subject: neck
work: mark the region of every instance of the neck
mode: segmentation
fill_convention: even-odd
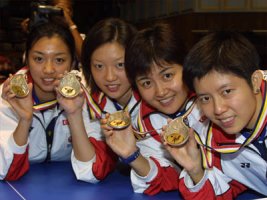
[[[36,96],[38,99],[40,103],[48,102],[56,99],[56,95],[55,92],[46,92],[39,90],[35,88],[33,88]]]
[[[130,88],[123,96],[118,99],[115,100],[122,106],[126,106],[126,105],[130,99],[132,95],[132,91]]]

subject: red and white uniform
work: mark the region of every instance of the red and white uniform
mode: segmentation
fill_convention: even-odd
[[[264,101],[260,115],[254,129],[248,134],[243,133],[235,135],[229,135],[225,133],[213,124],[205,127],[205,130],[199,130],[195,128],[198,143],[206,145],[213,150],[206,149],[202,151],[204,167],[206,168],[205,173],[201,181],[195,185],[186,171],[182,171],[180,178],[180,184],[179,188],[182,195],[185,199],[232,199],[248,188],[266,196],[267,196],[267,133],[267,113],[266,88],[266,84],[263,84],[262,92]]]
[[[167,119],[171,117],[158,112],[145,103],[143,100],[139,106],[139,115],[133,122],[134,128],[140,131],[152,130],[154,129],[156,131],[148,133],[145,137],[141,138],[140,135],[136,145],[140,148],[141,154],[148,159],[150,166],[150,172],[146,177],[142,177],[135,173],[134,170],[131,170],[131,180],[134,191],[138,193],[144,193],[149,195],[153,195],[162,191],[167,191],[174,190],[178,189],[178,185],[179,175],[181,170],[175,162],[174,160],[164,147],[161,140],[160,133],[163,126],[167,124]],[[198,110],[195,106],[187,118],[189,122],[190,126],[194,126],[199,129],[201,128],[202,124],[199,117],[200,115]],[[190,108],[193,104],[193,100],[190,100],[186,106],[186,110]]]
[[[7,101],[1,98],[0,99],[0,180],[15,180],[19,178],[29,170],[29,163],[33,163],[44,162],[47,158],[48,152],[47,137],[47,133],[46,129],[52,120],[55,118],[55,122],[53,130],[53,134],[51,152],[49,161],[65,161],[70,160],[70,157],[72,149],[69,125],[65,114],[61,107],[54,101],[38,105],[34,101],[34,110],[33,117],[27,144],[23,146],[19,146],[14,142],[13,133],[17,126],[19,120],[15,112]],[[87,109],[85,102],[83,112],[84,120],[87,132],[92,132],[91,127],[88,122],[89,120]],[[31,81],[31,77],[26,67],[17,72],[19,73],[26,74]],[[0,87],[0,95],[1,97],[3,84]]]
[[[104,141],[104,135],[102,132],[100,125],[100,118],[104,118],[106,113],[113,113],[117,111],[117,109],[113,101],[106,96],[102,93],[95,93],[91,95],[87,94],[86,96],[91,120],[91,127],[95,130],[89,133],[89,138],[90,142],[94,145],[95,149],[96,156],[88,162],[84,162],[80,161],[75,158],[74,153],[72,153],[71,160],[73,169],[78,180],[80,180],[92,183],[96,183],[105,178],[109,173],[115,169],[118,157],[110,148]],[[138,103],[140,98],[138,94],[134,92],[126,107],[124,109],[130,112],[132,118],[138,113],[135,108]],[[93,135],[95,137],[90,137]]]

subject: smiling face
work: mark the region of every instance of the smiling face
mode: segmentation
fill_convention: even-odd
[[[136,84],[141,95],[143,99],[153,107],[163,113],[168,114],[172,114],[179,110],[184,104],[188,96],[188,91],[182,81],[182,66],[175,64],[164,64],[162,68],[162,66],[153,65],[151,72],[147,75],[141,75],[136,78]]]
[[[220,73],[216,71],[212,71],[200,79],[195,79],[194,84],[195,89],[198,96],[199,97],[198,102],[200,108],[207,117],[216,124],[223,129],[226,133],[231,134],[235,134],[239,132],[244,128],[252,129],[255,124],[261,107],[261,103],[262,99],[260,93],[255,93],[251,87],[244,79],[229,73]],[[261,80],[259,79],[255,81],[255,85],[253,82],[253,87],[259,88]]]
[[[68,48],[64,42],[57,36],[50,37],[52,38],[44,37],[40,38],[32,47],[29,52],[28,58],[27,59],[32,78],[33,78],[35,91],[40,101],[46,101],[51,100],[55,98],[54,83],[58,75],[70,70],[72,62],[72,59]]]
[[[125,105],[128,101],[131,95],[131,86],[126,75],[124,65],[124,60],[125,50],[123,46],[116,42],[108,43],[103,45],[96,49],[92,55],[91,60],[91,72],[95,82],[99,89],[108,96],[113,99],[114,99],[122,105]]]

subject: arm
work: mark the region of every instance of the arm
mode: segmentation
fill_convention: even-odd
[[[70,30],[73,36],[75,41],[76,51],[79,61],[81,57],[81,52],[83,40],[78,30],[76,25],[75,24],[72,19],[72,12],[70,7],[70,3],[63,1],[61,1],[59,0],[55,6],[59,7],[63,9],[65,19],[68,24],[70,28]]]
[[[247,189],[245,186],[240,183],[236,181],[231,179],[221,172],[218,168],[214,167],[211,169],[206,170],[202,180],[200,180],[198,184],[194,184],[192,180],[185,170],[181,174],[179,185],[179,188],[182,195],[185,199],[233,199],[237,197],[237,195],[243,192]]]
[[[139,193],[143,193],[153,195],[161,191],[166,191],[173,190],[178,188],[178,183],[179,169],[165,157],[162,151],[161,143],[152,138],[149,140],[145,139],[142,145],[138,140],[137,145],[134,135],[130,126],[125,129],[121,130],[114,130],[106,125],[106,118],[102,122],[102,129],[103,127],[107,143],[113,150],[118,156],[122,158],[121,160],[128,160],[136,151],[138,146],[140,149],[140,155],[134,160],[129,160],[132,161],[128,163],[131,167],[131,179],[133,187],[135,192]]]
[[[71,133],[72,139],[73,151],[71,157],[72,166],[75,173],[77,179],[82,180],[88,182],[95,183],[103,179],[112,171],[113,171],[116,165],[117,158],[114,154],[101,139],[101,130],[99,125],[99,121],[92,122],[89,117],[89,114],[87,110],[87,106],[84,102],[84,98],[83,93],[76,97],[71,99],[67,99],[63,97],[58,93],[58,100],[61,105],[64,109],[66,113],[69,122]]]
[[[1,165],[0,175],[1,179],[12,180],[16,180],[28,171],[29,167],[28,155],[28,151],[25,150],[28,144],[29,131],[32,121],[33,112],[31,94],[24,98],[16,98],[14,94],[10,92],[10,79],[7,79],[3,85],[1,89],[2,93],[1,97],[1,110],[0,114],[1,128],[0,152],[1,156],[0,161]],[[29,95],[32,91],[32,84],[28,84],[30,90]]]

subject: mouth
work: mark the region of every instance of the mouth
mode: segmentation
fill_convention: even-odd
[[[118,91],[119,87],[119,84],[115,84],[111,85],[106,85],[106,87],[110,92],[114,92]]]
[[[233,126],[234,122],[234,116],[225,118],[221,119],[218,119],[222,125],[223,127],[228,128],[232,126]]]
[[[173,101],[173,100],[174,99],[172,95],[171,97],[169,97],[159,100],[159,101],[162,106],[166,106],[170,105]]]
[[[53,78],[43,78],[42,81],[46,84],[51,84],[57,79]]]

